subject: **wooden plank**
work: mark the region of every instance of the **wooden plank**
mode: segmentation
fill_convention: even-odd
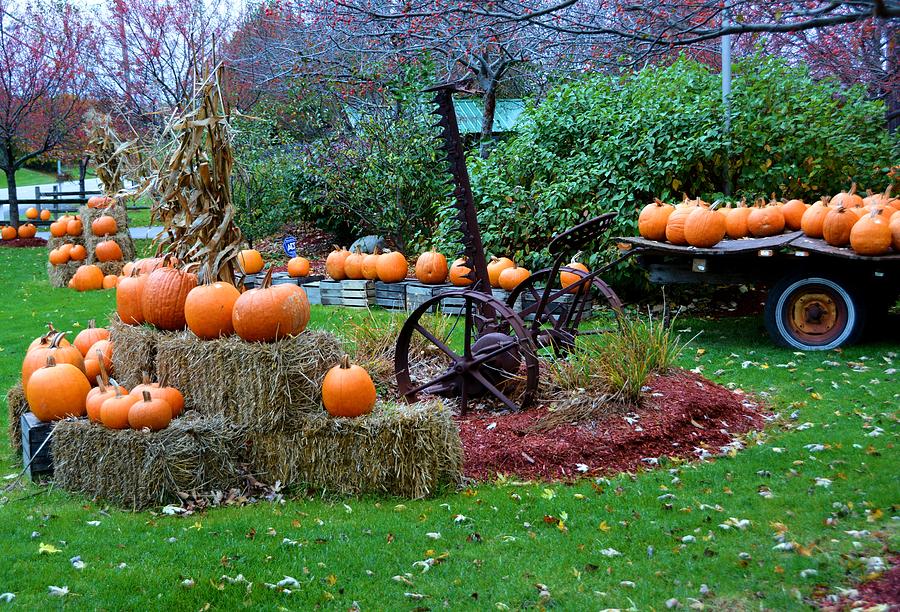
[[[407,282],[387,283],[375,281],[376,297],[376,305],[391,309],[407,309]]]
[[[790,246],[795,249],[807,251],[823,255],[838,257],[845,259],[875,263],[888,262],[900,262],[900,253],[890,252],[888,254],[877,256],[867,256],[858,254],[851,249],[846,247],[835,247],[827,244],[824,240],[811,238],[805,236],[801,236],[793,241]]]
[[[451,284],[427,285],[415,282],[408,282],[406,290],[407,300],[407,307],[410,311],[414,310],[420,306],[426,301],[437,295],[442,291],[454,287]],[[433,312],[432,308],[427,312]]]
[[[27,466],[26,473],[33,479],[42,474],[47,474],[53,472],[53,466],[51,450],[51,442],[43,444],[52,431],[53,424],[39,421],[33,413],[27,412],[20,416],[20,423],[22,439],[23,464]]]
[[[320,290],[321,302],[324,305],[340,305],[343,303],[341,281],[320,281],[319,286]]]
[[[639,237],[617,237],[612,240],[649,250],[661,252],[692,256],[744,254],[764,249],[776,249],[790,245],[794,241],[803,236],[802,230],[765,238],[748,238],[736,240],[727,239],[720,242],[713,248],[699,248],[688,246],[681,246],[668,243],[650,240]]]
[[[310,283],[306,283],[301,286],[304,290],[311,305],[322,305],[319,282],[312,282]]]

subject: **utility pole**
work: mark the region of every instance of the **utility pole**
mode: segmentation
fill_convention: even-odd
[[[725,141],[724,182],[723,191],[726,196],[730,196],[732,191],[730,171],[731,111],[731,105],[730,101],[732,69],[731,52],[731,34],[724,34],[721,39],[721,60],[722,98],[724,113],[724,133]],[[722,27],[727,28],[730,24],[728,4],[726,0],[723,12]]]

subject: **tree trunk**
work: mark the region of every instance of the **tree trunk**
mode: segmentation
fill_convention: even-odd
[[[85,155],[79,161],[79,189],[83,197],[86,190],[85,185],[86,173],[89,161],[89,156]]]
[[[13,227],[18,228],[20,223],[19,216],[16,184],[15,177],[15,168],[10,166],[5,169],[6,177],[7,175],[8,189],[9,213],[10,223]]]
[[[483,98],[484,105],[480,139],[479,153],[482,158],[487,158],[493,143],[493,128],[496,106],[496,87],[492,83],[485,91]]]

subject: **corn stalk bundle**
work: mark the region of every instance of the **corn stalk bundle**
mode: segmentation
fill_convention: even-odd
[[[110,117],[92,109],[86,114],[85,119],[88,125],[89,138],[87,147],[87,151],[95,161],[95,171],[103,185],[104,193],[108,196],[115,196],[124,190],[124,179],[127,177],[139,180],[140,177],[131,176],[134,169],[139,168],[143,165],[137,139],[123,141],[112,126]]]
[[[243,244],[241,232],[234,223],[235,211],[232,200],[231,179],[234,162],[232,151],[231,113],[223,94],[223,68],[219,64],[214,70],[199,78],[192,97],[181,111],[173,114],[163,132],[170,141],[151,188],[160,198],[153,206],[153,214],[165,228],[165,232],[157,239],[165,250],[175,254],[182,262],[199,262],[210,278],[233,283],[234,262]]]

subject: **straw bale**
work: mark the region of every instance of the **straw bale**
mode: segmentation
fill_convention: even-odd
[[[80,207],[79,212],[83,223],[85,236],[92,236],[91,227],[91,223],[98,218],[105,215],[112,216],[115,220],[119,230],[127,229],[128,225],[128,219],[126,209],[122,206],[118,204],[105,208],[90,208],[86,206]]]
[[[95,236],[92,234],[86,236],[85,243],[86,249],[88,253],[88,263],[94,263],[103,266],[95,258],[96,247],[101,242],[107,240],[111,240],[119,244],[123,255],[122,261],[105,263],[118,263],[120,268],[123,266],[125,261],[130,261],[135,259],[135,249],[133,241],[127,229],[120,231],[117,234],[109,236]]]
[[[291,433],[250,434],[249,464],[251,470],[258,479],[271,484],[280,481],[287,486],[303,485],[329,493],[352,495],[367,493],[383,493],[410,498],[421,498],[433,494],[443,485],[458,486],[462,478],[462,447],[460,437],[449,408],[438,400],[412,404],[379,403],[371,414],[354,419],[329,417],[323,410],[316,414],[303,415],[300,420],[301,428]]]
[[[73,236],[51,237],[47,240],[47,244],[48,252],[65,244],[84,245],[85,243],[83,234],[82,236]]]
[[[93,264],[100,268],[104,275],[120,275],[125,264],[125,260],[117,260],[119,261],[97,262]]]
[[[205,417],[189,411],[159,432],[127,430],[112,430],[84,419],[61,421],[56,425],[51,443],[54,460],[54,480],[56,485],[70,492],[78,492],[136,510],[177,500],[179,492],[202,494],[240,486],[242,478],[240,460],[246,441],[246,433],[223,417]]]
[[[21,383],[17,383],[7,391],[6,399],[8,408],[8,427],[9,443],[11,448],[16,454],[20,454],[22,449],[21,440],[21,435],[20,416],[29,410],[29,409]]]
[[[84,262],[79,261],[70,261],[65,264],[57,265],[53,265],[48,262],[47,266],[49,283],[52,287],[61,288],[67,288],[69,282],[74,276],[77,270]]]
[[[207,414],[222,414],[237,423],[258,432],[291,430],[301,414],[321,411],[321,384],[327,371],[338,363],[343,350],[334,334],[322,331],[306,331],[294,337],[271,343],[249,343],[235,336],[214,340],[202,340],[187,331],[160,338],[156,358],[158,376],[183,392],[187,406]]]
[[[114,312],[110,317],[109,329],[110,337],[114,344],[115,348],[112,359],[114,375],[118,383],[130,389],[140,383],[144,372],[148,373],[151,377],[156,375],[157,370],[156,365],[157,348],[163,338],[174,335],[174,332],[166,332],[147,325],[136,326],[124,324]]]

